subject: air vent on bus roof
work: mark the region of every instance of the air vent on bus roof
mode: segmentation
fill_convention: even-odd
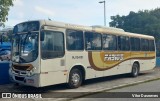
[[[99,25],[95,25],[90,27],[97,28],[102,28],[108,30],[116,31],[120,31],[125,32],[123,29],[111,27],[101,26]]]

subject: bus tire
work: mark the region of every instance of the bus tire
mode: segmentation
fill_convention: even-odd
[[[139,74],[139,65],[136,63],[134,63],[132,67],[131,76],[133,77],[137,77]]]
[[[82,74],[80,70],[76,68],[74,69],[72,69],[69,75],[69,80],[68,84],[69,88],[73,89],[74,88],[79,88],[77,87],[81,86],[82,82]]]

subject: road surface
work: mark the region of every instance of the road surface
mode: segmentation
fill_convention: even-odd
[[[87,98],[81,98],[73,100],[71,101],[117,101],[115,100],[122,101],[160,101],[160,80],[154,80],[156,81],[147,82],[139,84],[133,86],[125,87],[118,89],[108,91],[101,93],[91,95],[87,96],[84,96]],[[121,94],[125,96],[126,93],[126,97],[129,95],[127,94],[132,94],[130,95],[134,98],[115,98],[113,97],[115,96],[111,96],[114,98],[105,98],[106,97],[105,94],[109,93],[113,93],[111,92],[115,92],[120,95],[121,95]],[[158,94],[159,98],[145,98],[144,99],[145,95],[152,95],[152,97],[157,97]],[[104,97],[102,98],[96,98],[98,97]],[[135,98],[136,96],[136,94],[138,98]],[[150,92],[151,93],[146,93],[146,92]]]

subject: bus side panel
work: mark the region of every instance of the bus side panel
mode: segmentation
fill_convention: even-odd
[[[74,51],[76,52],[72,51],[67,51],[66,54],[66,70],[68,70],[68,73],[67,82],[69,78],[69,74],[72,68],[79,65],[83,67],[85,71],[85,79],[95,78],[96,77],[95,74],[96,76],[96,71],[93,69],[91,67],[89,63],[88,56],[88,52],[84,51]]]
[[[104,69],[103,71],[104,67],[104,57],[103,59],[104,55],[104,52],[97,51],[93,51],[92,53],[89,52],[89,56],[90,66],[93,67],[91,68],[95,70],[95,77],[103,77],[104,75]],[[93,55],[90,55],[91,53]]]
[[[89,55],[89,52],[83,51],[76,52],[72,51],[67,51],[66,58],[66,68],[68,71],[68,75],[67,82],[69,78],[69,73],[74,66],[79,66],[77,65],[83,66],[83,67],[85,71],[85,79],[90,79],[99,77],[103,77],[104,75],[103,76],[104,71],[98,71],[93,68],[92,63],[90,63],[90,59],[88,53]],[[100,57],[100,52],[94,52],[94,54],[96,57],[96,62],[99,62],[101,60],[99,56],[99,59],[97,56],[99,55]],[[100,64],[103,68],[103,63],[101,63]]]
[[[132,66],[135,61],[139,62],[140,67],[140,71],[150,70],[154,68],[155,66],[155,52],[133,52],[131,53],[132,59],[131,64]]]
[[[46,59],[46,60],[41,59],[41,66],[40,81],[40,85],[43,86],[53,85],[55,84],[64,83],[66,82],[66,78],[67,76],[66,77],[65,60],[65,56],[61,58],[50,59]]]
[[[110,52],[105,52],[105,58],[108,59],[105,63],[104,61],[104,67],[107,67],[110,68],[104,71],[104,76],[107,76],[121,74],[128,73],[131,69],[131,65],[130,65],[131,63],[129,57],[130,59],[130,51],[108,51]],[[109,57],[106,57],[107,56]]]
[[[56,71],[58,72],[54,72],[42,73],[40,75],[40,85],[41,87],[46,86],[57,84],[64,83],[66,83],[66,79],[67,77],[66,73],[65,73],[62,71]]]
[[[144,60],[140,60],[144,63],[142,64],[141,62],[140,71],[150,70],[153,69],[156,65],[156,58],[155,57],[157,56],[153,55],[155,56],[151,55],[150,54],[150,59]],[[154,54],[153,51],[152,53]]]
[[[54,85],[54,84],[65,83],[66,81],[66,79],[67,75],[66,77],[65,60],[65,55],[64,57],[52,59],[47,59],[45,60],[41,59],[41,69],[40,78],[40,82],[41,86]]]

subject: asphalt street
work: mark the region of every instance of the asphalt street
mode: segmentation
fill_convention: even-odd
[[[144,95],[146,95],[146,92],[149,92],[149,93],[147,93],[147,95],[150,94],[150,95],[156,95],[157,93],[155,94],[155,92],[159,92],[158,94],[159,94],[159,97],[160,97],[160,80],[151,81],[151,82],[145,82],[145,83],[138,84],[133,86],[124,87],[119,89],[114,89],[114,90],[111,90],[106,92],[98,93],[98,94],[93,94],[94,95],[84,96],[85,98],[79,98],[79,99],[76,99],[71,101],[117,101],[118,100],[118,101],[159,101],[160,100],[160,98],[144,98]],[[133,98],[105,98],[106,97],[105,94],[107,94],[107,93],[112,93],[113,92],[113,93],[115,92],[120,95],[122,94],[122,95],[124,94],[125,97],[125,94],[126,94],[126,97],[127,97],[128,94],[130,94],[134,96],[134,94],[137,94],[138,97],[143,97],[143,98],[134,98],[134,97]],[[103,97],[103,98],[98,98],[98,97]],[[128,93],[127,95],[126,93]],[[138,96],[140,94],[140,96]],[[156,97],[156,96],[155,96]]]

